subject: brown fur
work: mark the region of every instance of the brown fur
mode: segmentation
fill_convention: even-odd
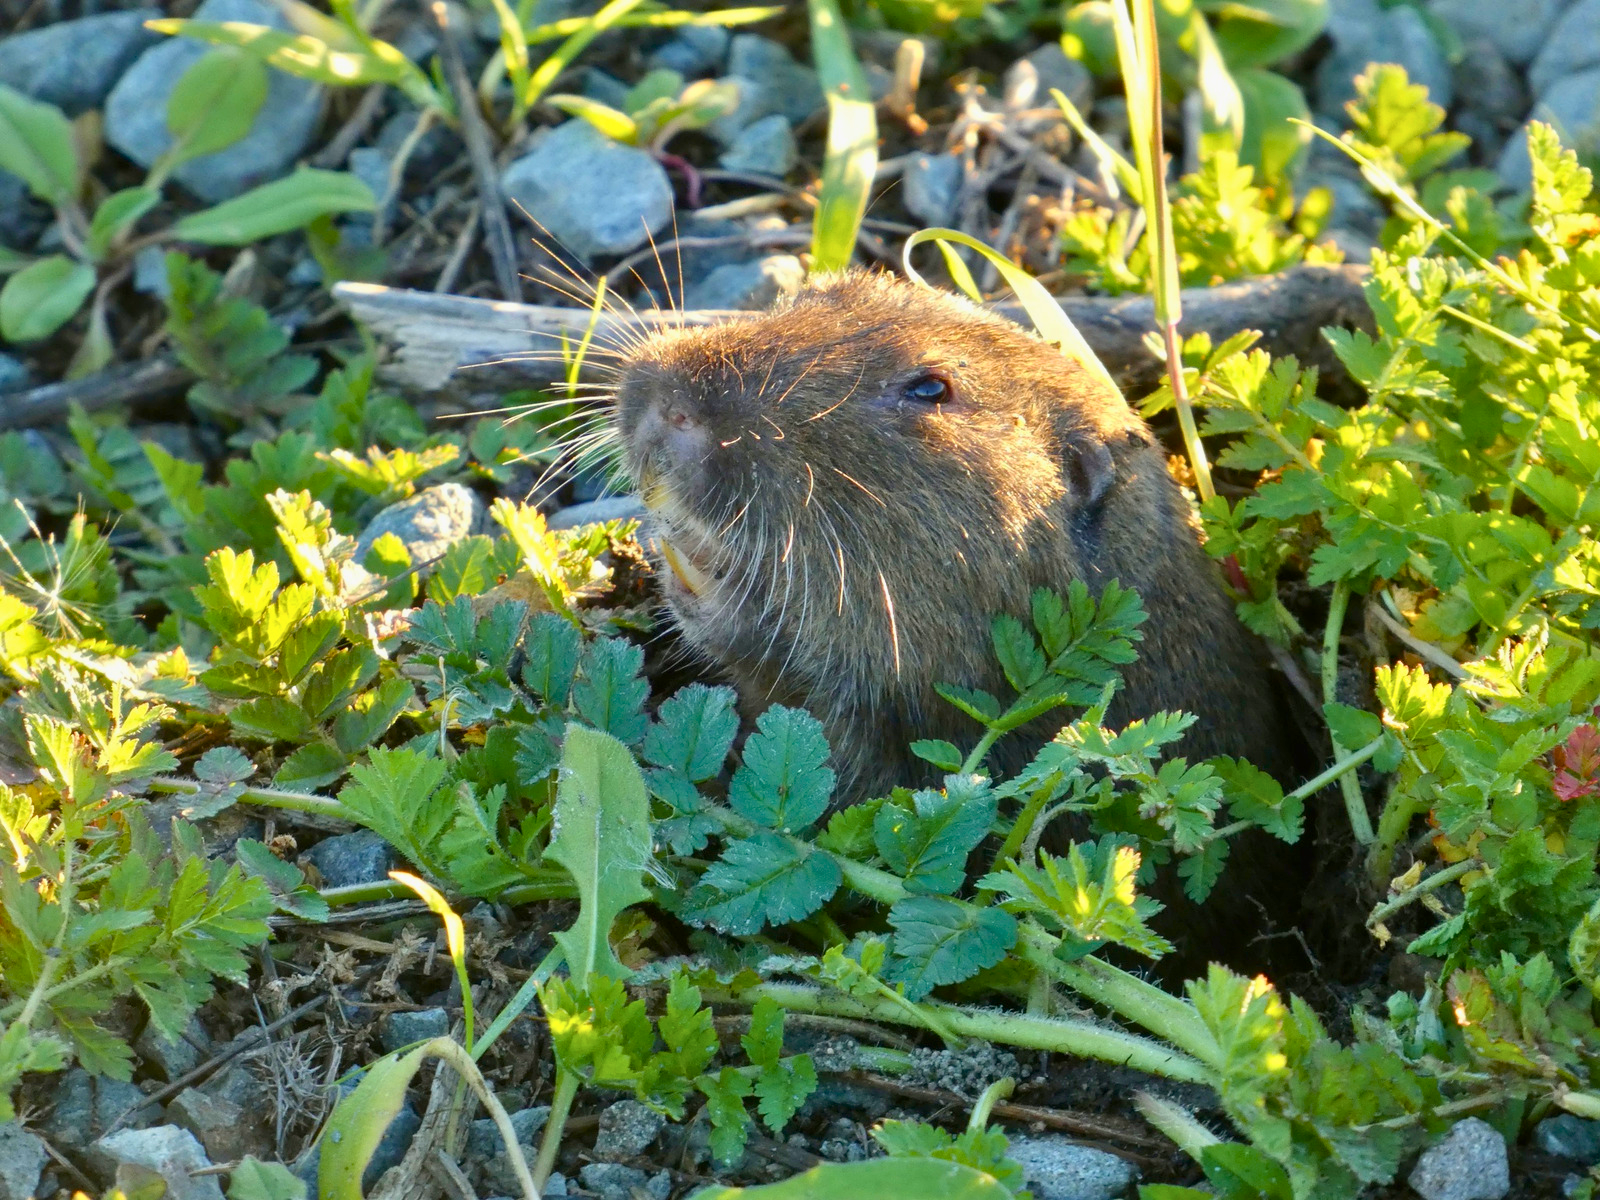
[[[1214,567],[1200,547],[1189,506],[1167,471],[1164,450],[1119,394],[1049,345],[963,301],[884,276],[854,273],[816,284],[774,311],[739,323],[659,334],[638,350],[619,387],[619,429],[635,479],[641,479],[659,534],[715,581],[694,595],[663,568],[669,604],[685,637],[731,679],[751,713],[777,702],[807,707],[825,726],[845,799],[865,798],[928,775],[907,745],[920,736],[971,744],[976,725],[932,690],[939,681],[1011,695],[993,654],[989,628],[993,613],[1027,616],[1032,589],[1083,579],[1094,592],[1112,578],[1138,590],[1151,617],[1108,720],[1118,723],[1163,709],[1187,709],[1200,719],[1177,749],[1192,759],[1229,752],[1282,771],[1289,760],[1283,724],[1254,640],[1238,623]],[[1036,737],[1025,731],[1001,742],[994,765],[1001,774],[1021,767],[1055,727],[1047,719]],[[898,396],[895,390],[931,367],[951,383],[952,402],[937,406]]]

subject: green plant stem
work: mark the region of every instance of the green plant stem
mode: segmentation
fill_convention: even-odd
[[[497,897],[497,902],[513,905],[547,900],[576,898],[577,890],[565,870],[538,867],[529,873],[539,877],[508,888]],[[333,908],[371,902],[415,899],[414,894],[402,884],[387,879],[320,890],[318,895]]]
[[[1323,700],[1325,705],[1334,703],[1336,699],[1339,641],[1350,598],[1349,585],[1341,580],[1334,585],[1329,604],[1329,612],[1324,632],[1321,671]],[[1374,833],[1358,781],[1352,773],[1346,772],[1339,776],[1340,786],[1351,827],[1358,844],[1365,846],[1374,843]],[[1329,729],[1336,766],[1342,766],[1349,754]]]
[[[1386,919],[1400,909],[1416,901],[1421,897],[1459,878],[1481,865],[1475,857],[1471,857],[1434,873],[1374,909],[1367,919],[1368,928]]]
[[[1396,851],[1407,832],[1414,816],[1425,805],[1404,788],[1392,785],[1380,816],[1376,839],[1369,852],[1368,863],[1369,878],[1376,883],[1383,884],[1390,876]]]
[[[1588,1120],[1600,1120],[1600,1096],[1592,1092],[1582,1092],[1566,1091],[1556,1093],[1555,1099],[1558,1106],[1571,1113]]]
[[[305,793],[263,788],[241,790],[238,794],[238,801],[266,807],[296,811],[356,823],[356,817],[336,799]],[[195,781],[156,776],[149,783],[150,790],[170,794],[198,794],[206,790],[205,786]]]
[[[987,754],[1004,732],[990,726],[984,733],[962,764],[960,774],[969,775],[976,773]]]
[[[1186,1109],[1172,1101],[1155,1096],[1145,1090],[1134,1093],[1134,1103],[1140,1114],[1153,1126],[1172,1141],[1195,1161],[1200,1162],[1205,1148],[1222,1141],[1217,1135],[1203,1125]]]
[[[1041,788],[1028,801],[1018,816],[993,861],[997,865],[1008,860],[1015,860],[1016,855],[1025,843],[1045,805],[1049,790]]]
[[[536,1188],[542,1189],[553,1168],[571,1106],[579,1087],[579,1081],[576,1075],[558,1068],[557,1080],[549,1117],[533,1172],[533,1178]]]
[[[1176,319],[1163,323],[1163,334],[1166,350],[1168,382],[1173,395],[1181,432],[1194,474],[1198,491],[1203,502],[1211,500],[1216,494],[1204,445],[1199,435],[1185,381]]]
[[[948,1025],[963,1036],[1028,1048],[1053,1051],[1125,1065],[1168,1078],[1211,1085],[1216,1081],[1211,1071],[1195,1059],[1145,1038],[1084,1021],[1039,1017],[990,1009],[972,1010],[926,1000],[923,1005],[937,1010]],[[858,999],[830,990],[799,984],[763,983],[725,999],[746,1005],[765,995],[791,1011],[827,1014],[906,1025],[912,1023],[901,1009],[883,1000]]]
[[[47,983],[57,973],[51,965],[56,959],[48,959],[45,968],[26,1001],[15,1001],[0,1010],[0,1020],[8,1020],[19,1015],[24,1025],[30,1024],[38,1009],[56,997],[131,964],[134,960],[126,956],[115,956],[52,985]]]
[[[995,1105],[1000,1101],[1009,1098],[1014,1092],[1015,1082],[1011,1077],[1007,1076],[993,1082],[983,1091],[973,1109],[968,1126],[969,1131],[978,1132],[985,1128]]]

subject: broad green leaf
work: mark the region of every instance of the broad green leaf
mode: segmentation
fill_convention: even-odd
[[[943,1200],[1010,1200],[1013,1194],[992,1176],[958,1163],[928,1158],[883,1158],[864,1162],[841,1164],[823,1164],[778,1183],[747,1188],[714,1187],[695,1192],[691,1200],[861,1200],[865,1197],[921,1198]]]
[[[1106,368],[1056,301],[1038,281],[995,250],[967,234],[952,229],[936,228],[919,231],[907,239],[903,253],[903,266],[908,276],[916,282],[926,283],[911,265],[911,252],[918,246],[927,242],[952,242],[977,251],[993,264],[1017,296],[1039,336],[1056,347],[1099,379],[1117,395],[1122,395]]]
[[[524,648],[527,658],[523,671],[523,682],[537,696],[553,707],[563,707],[567,702],[582,649],[581,635],[572,623],[553,613],[540,613],[533,617],[524,639]]]
[[[1240,160],[1258,168],[1260,178],[1269,182],[1286,178],[1311,140],[1310,130],[1303,122],[1310,121],[1310,112],[1304,95],[1299,86],[1277,73],[1258,68],[1235,70],[1232,75],[1243,105],[1243,134],[1239,148]]]
[[[744,817],[779,831],[800,831],[822,818],[835,785],[835,773],[825,765],[829,749],[819,721],[806,711],[774,705],[757,720],[758,731],[746,741],[741,765],[733,777],[729,795],[730,805]]]
[[[563,749],[550,845],[545,857],[567,868],[578,888],[580,904],[578,920],[571,929],[555,934],[573,978],[582,982],[596,972],[620,980],[629,974],[612,952],[609,942],[610,928],[621,911],[650,897],[640,878],[651,862],[651,835],[648,804],[643,778],[630,750],[613,736],[576,724],[570,724]]]
[[[386,1055],[367,1068],[356,1089],[337,1103],[320,1139],[321,1155],[318,1170],[318,1200],[363,1200],[361,1179],[387,1128],[405,1102],[408,1085],[432,1050],[429,1042],[402,1055]]]
[[[109,196],[96,210],[92,220],[86,244],[90,256],[96,260],[102,259],[118,236],[128,230],[160,201],[160,191],[143,185],[121,190]]]
[[[37,261],[10,276],[0,288],[0,336],[11,342],[32,342],[48,337],[74,316],[95,287],[96,275],[92,267],[58,254]]]
[[[580,674],[572,689],[572,700],[579,713],[594,726],[629,744],[637,744],[646,733],[647,719],[642,709],[649,692],[649,683],[640,676],[643,663],[643,648],[619,638],[602,638],[590,643],[580,661]]]
[[[179,77],[168,99],[166,121],[175,142],[162,159],[161,167],[167,172],[183,163],[216,152],[236,143],[247,135],[266,99],[269,81],[266,67],[257,59],[234,47],[219,47],[206,52]]]
[[[702,875],[700,884],[690,896],[688,915],[732,934],[743,935],[758,933],[766,924],[781,925],[808,917],[833,896],[843,881],[839,865],[827,854],[767,831],[728,844],[721,859]]]
[[[700,782],[715,777],[722,767],[739,727],[736,693],[727,687],[710,688],[700,684],[693,684],[678,691],[661,706],[656,723],[651,726],[644,742],[644,758],[658,766],[679,769],[691,781]]]
[[[1200,0],[1199,9],[1212,15],[1214,36],[1227,62],[1237,72],[1243,68],[1265,67],[1301,50],[1316,40],[1327,20],[1328,0]]]
[[[376,201],[368,185],[349,173],[302,168],[285,178],[260,186],[235,198],[179,220],[171,229],[174,239],[212,245],[242,245],[302,227],[317,217],[331,214],[376,211]]]
[[[924,739],[913,742],[910,747],[913,754],[946,772],[953,772],[960,769],[963,759],[960,751],[953,743],[940,739]]]
[[[997,812],[996,798],[986,785],[953,774],[946,780],[947,791],[920,790],[913,795],[911,811],[890,802],[879,808],[874,825],[875,845],[889,867],[904,879],[907,889],[915,893],[954,894],[962,884],[967,856],[988,834]]]
[[[237,1163],[229,1174],[229,1185],[226,1193],[228,1200],[306,1200],[306,1185],[285,1166],[276,1162],[264,1162],[248,1154],[244,1159]]]
[[[58,206],[69,203],[77,193],[81,171],[71,124],[57,107],[31,99],[8,85],[0,84],[0,168],[20,177],[38,198]]]
[[[904,984],[907,998],[921,1000],[936,986],[960,982],[1001,961],[1017,940],[1017,921],[1006,910],[992,907],[981,908],[938,897],[916,897],[898,901],[890,911],[888,921],[894,929],[893,953],[886,972],[887,978]]]
[[[829,118],[823,169],[813,230],[811,270],[821,273],[845,270],[853,255],[857,234],[866,209],[877,163],[878,135],[873,100],[836,0],[808,0],[813,59],[826,95]]]

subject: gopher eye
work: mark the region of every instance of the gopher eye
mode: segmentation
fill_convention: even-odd
[[[948,398],[950,388],[946,381],[938,376],[928,375],[914,381],[907,385],[903,393],[906,398],[928,404],[940,404]]]

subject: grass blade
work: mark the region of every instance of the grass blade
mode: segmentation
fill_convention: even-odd
[[[821,272],[841,270],[848,266],[866,208],[877,162],[877,131],[874,105],[863,73],[855,55],[836,0],[809,0],[813,58],[827,96],[829,123],[819,202],[814,221],[811,270]]]

